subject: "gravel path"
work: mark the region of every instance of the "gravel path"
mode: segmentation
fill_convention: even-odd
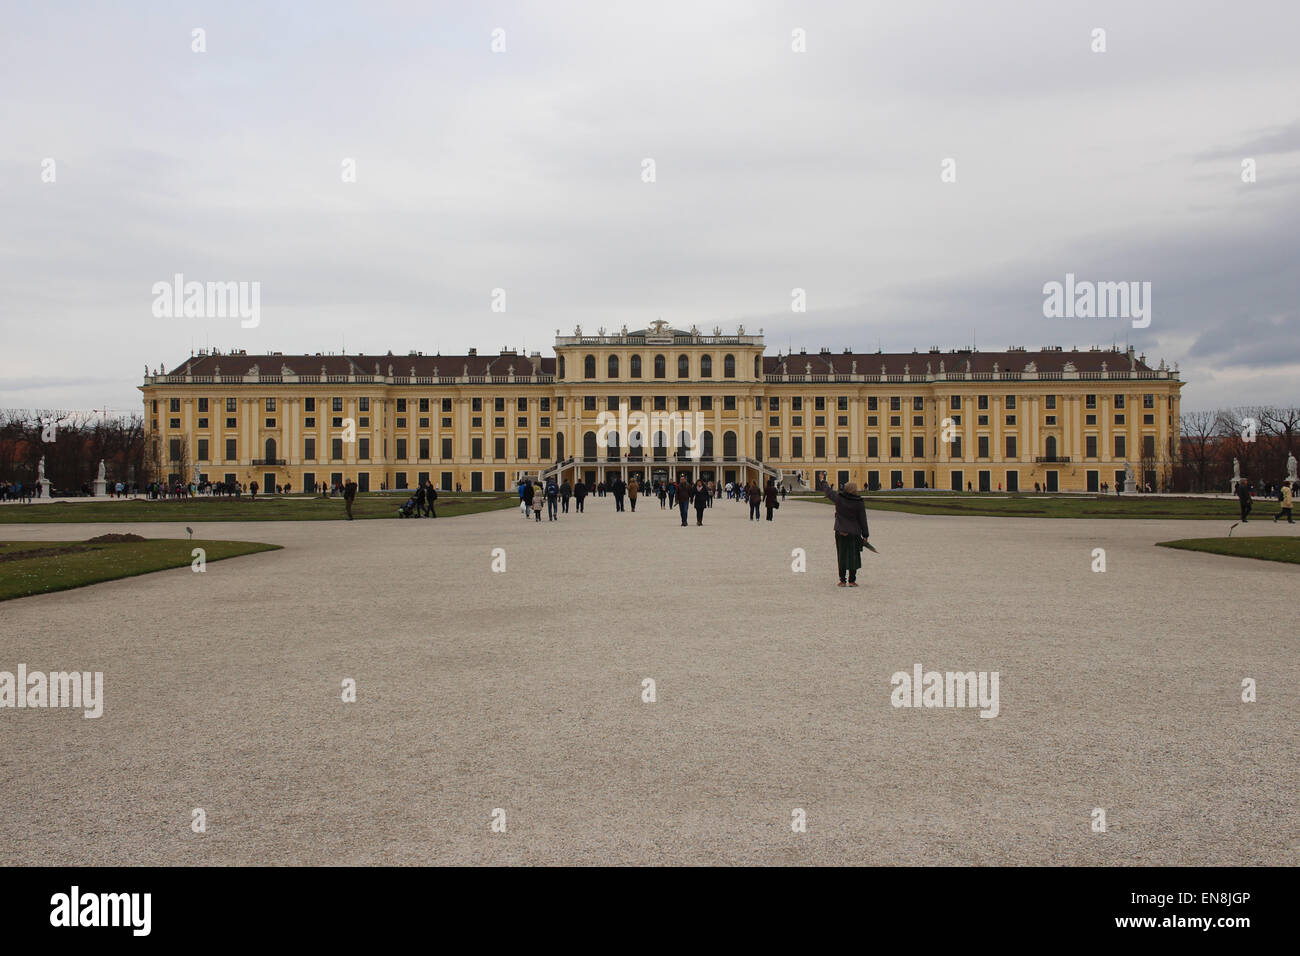
[[[1295,864],[1300,853],[1296,567],[1151,547],[1154,541],[1227,533],[1224,522],[951,518],[875,513],[861,589],[836,589],[829,507],[790,500],[772,524],[747,522],[745,506],[719,501],[699,529],[643,498],[636,513],[614,514],[612,499],[588,499],[588,513],[538,525],[508,511],[447,520],[202,524],[202,537],[275,542],[284,550],[0,604],[0,670],[103,670],[106,702],[98,721],[70,711],[0,709],[0,864],[506,863]],[[1000,712],[891,707],[891,674],[924,669],[1000,672]],[[182,524],[6,526],[0,538],[73,541],[110,530],[185,537]],[[1257,520],[1233,535],[1295,532]],[[791,573],[791,550],[807,548],[808,573]],[[1241,681],[1258,681],[1258,703],[1241,703]],[[191,808],[206,810],[208,832],[191,832]],[[342,679],[356,679],[358,702],[340,701]],[[791,832],[792,809],[807,810],[807,833]],[[1090,832],[1091,812],[1105,808],[1108,832]],[[505,548],[507,572],[491,572],[492,548]],[[657,703],[642,703],[642,679],[656,680]],[[1106,549],[1107,573],[1090,571],[1096,547]],[[506,810],[506,833],[491,831],[493,808]]]

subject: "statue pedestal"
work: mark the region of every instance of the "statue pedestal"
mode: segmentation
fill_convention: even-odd
[[[93,483],[93,488],[94,496],[99,497],[106,496],[107,492],[106,488],[107,484],[106,480],[102,479],[96,479]]]
[[[1124,493],[1129,494],[1137,493],[1138,489],[1136,479],[1126,479],[1124,485]]]
[[[47,499],[51,497],[51,483],[49,479],[40,479],[37,483],[40,488],[40,497]]]

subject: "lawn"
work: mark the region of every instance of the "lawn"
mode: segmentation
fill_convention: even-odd
[[[88,499],[40,504],[7,503],[0,507],[0,523],[99,523],[155,521],[163,522],[340,520],[346,518],[342,497],[279,496],[259,497],[255,500],[245,496],[237,499],[229,497],[150,500],[144,498],[121,500]],[[515,493],[440,493],[436,506],[439,517],[450,517],[519,506]],[[395,494],[359,494],[352,511],[357,519],[396,518],[398,508],[406,497]]]
[[[278,550],[280,546],[263,543],[209,540],[152,539],[126,542],[25,541],[21,542],[0,542],[0,601],[79,587],[166,569],[192,566],[194,548],[203,548],[205,561],[210,562],[270,550]]]
[[[1271,537],[1205,538],[1186,539],[1158,542],[1158,546],[1186,550],[1280,562],[1300,564],[1300,537]]]
[[[864,498],[868,511],[890,511],[930,515],[1051,518],[1131,518],[1236,520],[1240,509],[1235,499],[1172,498],[1137,495],[1075,495],[939,492],[921,495],[900,493],[879,492],[866,494]],[[824,496],[806,496],[806,500],[830,503]],[[1256,502],[1266,512],[1276,505],[1272,502]]]

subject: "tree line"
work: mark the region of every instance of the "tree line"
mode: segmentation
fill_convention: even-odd
[[[95,481],[100,459],[104,462],[108,482],[147,482],[155,478],[156,464],[149,463],[142,414],[107,417],[90,412],[55,409],[0,409],[0,480],[27,483],[37,481],[39,459],[45,458],[45,474],[57,491],[76,490]]]
[[[1226,492],[1229,488],[1233,474],[1233,458],[1239,460],[1241,477],[1250,480],[1256,490],[1267,484],[1276,485],[1287,475],[1286,460],[1300,448],[1300,407],[1252,406],[1206,411],[1185,412],[1180,416],[1181,454],[1173,476],[1174,490]]]

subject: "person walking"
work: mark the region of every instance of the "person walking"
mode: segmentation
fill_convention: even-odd
[[[669,482],[667,488],[668,507],[671,509],[675,506],[675,500],[679,487],[679,485],[675,483]]]
[[[545,497],[544,489],[539,485],[533,488],[532,506],[534,513],[536,523],[540,523],[541,519],[543,500]]]
[[[706,485],[707,501],[707,507],[712,507],[713,503],[713,499],[715,496],[715,484],[713,480],[709,480]]]
[[[681,526],[686,527],[688,523],[688,514],[692,488],[685,474],[681,474],[675,489],[675,495],[681,519]]]
[[[710,506],[710,500],[711,496],[703,480],[697,480],[696,484],[691,493],[693,502],[696,508],[697,526],[702,526],[704,510]]]
[[[823,480],[821,490],[835,505],[834,526],[839,577],[838,587],[857,587],[856,574],[861,565],[861,551],[869,536],[868,524],[864,500],[858,494],[857,484],[850,482],[845,484],[842,491],[835,491]]]
[[[530,480],[525,480],[522,492],[522,499],[525,504],[524,516],[527,520],[533,510],[534,500],[536,493],[534,486]]]
[[[546,493],[548,520],[553,521],[558,520],[557,511],[559,492],[558,486],[553,478],[548,480],[546,487]]]
[[[766,511],[766,520],[770,522],[773,520],[773,513],[775,509],[779,508],[779,503],[777,499],[777,493],[774,481],[770,477],[764,490],[764,500]]]
[[[573,493],[573,487],[567,479],[560,484],[560,491],[562,510],[563,514],[569,514],[569,503]]]
[[[576,513],[584,513],[584,502],[589,490],[585,482],[579,480],[574,489],[574,497]]]
[[[657,496],[660,502],[661,510],[666,510],[667,507],[668,493],[666,486],[667,482],[659,482],[657,485]]]
[[[760,514],[760,503],[762,500],[762,494],[756,482],[751,479],[745,486],[746,499],[749,505],[749,520],[754,521],[759,520]]]
[[[418,518],[423,516],[426,506],[426,493],[424,483],[421,482],[414,496],[414,517]]]
[[[433,518],[437,518],[435,507],[435,503],[438,496],[438,492],[431,481],[427,483],[426,494],[426,503],[429,517]]]
[[[1252,507],[1250,486],[1248,481],[1242,480],[1237,483],[1236,494],[1239,500],[1241,517],[1240,520],[1243,523],[1248,523],[1248,515]]]
[[[358,487],[356,483],[349,478],[345,485],[343,494],[345,505],[347,520],[353,520],[353,515],[352,510]]]
[[[640,484],[634,475],[627,484],[627,492],[630,509],[633,513],[635,512],[637,499],[640,492]]]
[[[1273,518],[1274,524],[1279,518],[1284,516],[1288,524],[1294,524],[1292,510],[1293,512],[1293,488],[1291,484],[1283,481],[1280,491],[1280,507],[1279,511]]]
[[[621,477],[617,477],[610,485],[610,490],[615,500],[616,512],[623,512],[625,509],[625,502],[626,486]]]

